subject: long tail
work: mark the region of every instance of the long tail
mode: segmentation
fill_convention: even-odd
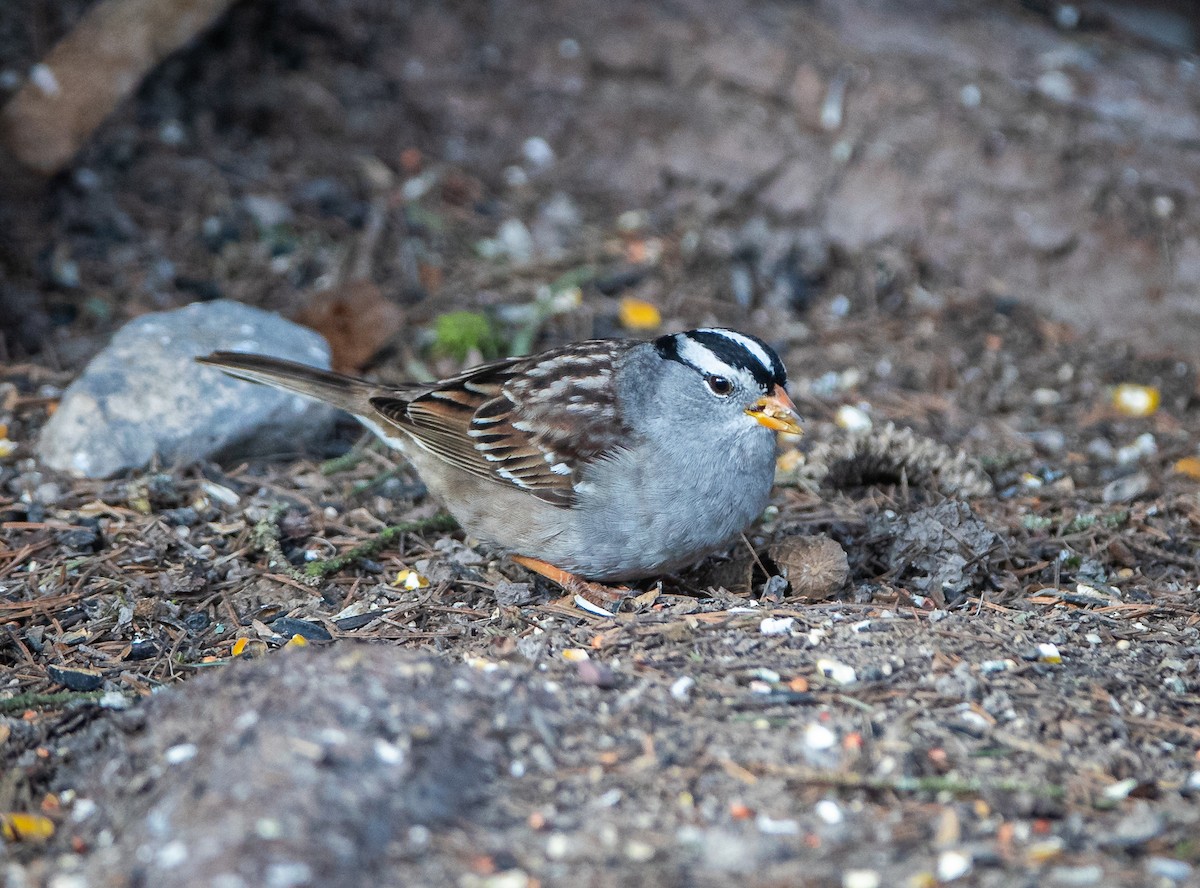
[[[262,355],[219,351],[195,360],[203,364],[214,366],[233,376],[253,382],[266,384],[324,402],[356,415],[372,413],[368,398],[378,393],[377,387],[367,381],[294,362]]]

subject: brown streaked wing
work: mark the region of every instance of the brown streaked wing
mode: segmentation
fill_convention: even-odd
[[[612,376],[614,360],[635,342],[594,341],[575,344],[535,356],[487,364],[445,381],[411,399],[376,397],[370,403],[387,419],[404,427],[430,451],[458,468],[476,476],[517,486],[554,505],[569,506],[574,500],[574,486],[584,465],[617,450],[626,431],[616,404]]]

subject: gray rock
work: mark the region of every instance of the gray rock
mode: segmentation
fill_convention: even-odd
[[[519,725],[530,718],[523,688],[511,700],[495,678],[437,661],[411,658],[392,648],[355,651],[336,649],[236,663],[160,695],[116,717],[99,719],[72,750],[71,766],[56,774],[62,786],[72,786],[93,812],[80,827],[97,854],[88,858],[88,885],[169,885],[177,887],[326,885],[360,886],[429,884],[395,874],[425,844],[430,828],[465,822],[483,813],[493,783],[508,761],[498,724]]]
[[[321,404],[270,388],[235,380],[214,369],[196,364],[192,358],[219,349],[256,352],[285,357],[328,368],[330,351],[321,335],[270,313],[228,300],[193,304],[175,311],[145,315],[127,324],[67,389],[58,409],[44,427],[37,445],[38,458],[48,467],[95,479],[146,466],[155,455],[170,464],[227,456],[290,452],[329,433],[336,411]]]

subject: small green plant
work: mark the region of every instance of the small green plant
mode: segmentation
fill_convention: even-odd
[[[440,316],[436,321],[434,349],[437,354],[449,356],[461,361],[474,351],[489,359],[500,357],[504,351],[502,338],[498,334],[487,316],[478,312],[458,311]]]

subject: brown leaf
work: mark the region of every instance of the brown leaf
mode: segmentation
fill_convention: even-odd
[[[330,344],[332,355],[332,367],[337,372],[358,373],[403,325],[403,313],[397,305],[387,299],[373,282],[361,279],[348,282],[314,294],[297,317],[298,321],[322,334]]]

